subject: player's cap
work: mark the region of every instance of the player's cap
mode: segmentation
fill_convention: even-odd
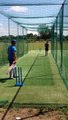
[[[14,43],[16,43],[16,41],[17,40],[13,39],[11,41],[12,45]]]

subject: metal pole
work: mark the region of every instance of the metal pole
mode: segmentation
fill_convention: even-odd
[[[27,46],[27,53],[28,51],[28,43],[27,32],[27,28],[26,30],[26,34]]]
[[[58,18],[56,18],[56,64],[57,62],[57,25],[58,21],[57,23]]]
[[[19,58],[19,24],[17,24],[17,55]]]
[[[53,58],[54,56],[54,24],[53,26],[53,34],[52,32],[53,40],[53,44],[52,42],[53,46],[52,48],[53,50]]]
[[[62,71],[63,58],[63,20],[64,8],[64,4],[62,6],[61,13],[61,17],[60,21],[61,19],[60,24],[60,39],[61,51],[61,73]]]
[[[22,26],[22,30],[23,42],[23,56],[24,54],[24,28]]]

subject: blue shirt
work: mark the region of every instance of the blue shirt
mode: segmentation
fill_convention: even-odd
[[[9,60],[13,60],[14,56],[14,52],[16,52],[16,47],[11,45],[8,47],[8,58]]]

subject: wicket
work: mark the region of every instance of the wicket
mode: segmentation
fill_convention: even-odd
[[[23,68],[20,67],[16,68],[15,72],[16,70],[16,86],[22,86],[23,85],[22,80],[22,69]]]

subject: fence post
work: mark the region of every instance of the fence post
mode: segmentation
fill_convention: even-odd
[[[62,6],[60,19],[60,40],[61,52],[61,66],[60,64],[61,69],[61,73],[62,73],[62,69],[63,59],[63,20],[64,8],[64,3]]]

